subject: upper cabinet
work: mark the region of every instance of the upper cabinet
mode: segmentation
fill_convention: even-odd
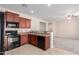
[[[22,28],[26,28],[26,22],[25,18],[21,17],[18,19],[20,20],[19,23],[19,27]]]
[[[6,21],[11,22],[15,21],[14,20],[13,13],[9,12],[5,12],[6,16]]]
[[[19,15],[18,14],[14,14],[14,22],[19,22]]]
[[[5,14],[5,18],[6,22],[18,22],[19,23],[19,27],[22,28],[31,28],[31,20],[26,18],[20,17],[19,18],[19,14],[14,13],[6,11]]]
[[[26,28],[31,28],[31,20],[30,19],[26,19]]]
[[[27,18],[20,17],[20,22],[19,27],[22,28],[31,28],[31,20],[29,19],[25,19]]]
[[[5,13],[6,17],[6,21],[9,22],[19,22],[19,15],[18,14],[6,11]]]

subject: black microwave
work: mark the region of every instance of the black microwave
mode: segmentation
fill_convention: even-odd
[[[6,22],[6,27],[9,28],[19,28],[19,23],[17,22]]]

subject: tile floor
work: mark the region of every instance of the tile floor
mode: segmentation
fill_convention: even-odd
[[[7,51],[6,50],[5,55],[75,55],[75,53],[68,51],[67,51],[63,49],[53,48],[55,49],[49,49],[46,51],[43,50],[32,45],[26,44],[28,45],[24,45],[22,46],[9,51]]]

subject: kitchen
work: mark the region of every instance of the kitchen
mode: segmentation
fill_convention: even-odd
[[[31,16],[24,17],[27,16],[20,13],[15,12],[10,10],[8,10],[4,8],[1,9],[6,11],[3,11],[4,15],[4,50],[7,51],[11,50],[18,47],[28,44],[34,45],[35,46],[44,50],[46,50],[50,48],[50,39],[49,41],[50,37],[50,34],[47,30],[47,25],[48,23],[46,21],[37,19],[38,18],[30,17]],[[43,23],[45,26],[44,25],[45,28],[42,27]],[[42,26],[41,24],[42,22]],[[37,23],[36,22],[37,20]],[[37,25],[37,28],[36,26]]]
[[[25,31],[17,33],[18,31],[17,30],[15,31],[15,30],[14,31],[12,30],[10,31],[10,29],[9,30],[6,30],[6,34],[8,37],[9,35],[20,35],[18,37],[20,36],[20,38],[18,38],[19,40],[18,41],[21,41],[19,42],[20,45],[19,46],[25,45],[24,44],[27,44],[30,43],[34,45],[37,46],[37,40],[39,40],[39,37],[41,39],[42,36],[47,37],[45,39],[49,37],[49,34],[46,33],[45,35],[44,32],[43,33],[41,33],[42,31],[41,32],[38,32],[38,31],[37,32],[36,31],[34,32],[34,31],[30,31],[30,32],[24,32]],[[8,28],[11,28],[12,29],[14,28],[15,29],[15,28],[21,29],[22,28],[24,29],[24,28],[27,28],[30,29],[31,28],[31,20],[26,18],[19,17],[19,15],[10,12],[5,12],[6,15],[5,15],[6,17],[5,17],[6,18],[5,21],[6,21],[6,27],[8,29]],[[49,48],[49,46],[45,46],[45,48],[43,47],[45,49]],[[7,39],[9,41],[10,44],[9,37],[8,38],[5,38],[5,40]],[[48,44],[49,42],[46,41],[47,43],[44,44]],[[17,39],[15,37],[17,37],[15,36],[15,37],[14,36],[15,40]],[[11,14],[13,14],[13,16]],[[34,39],[32,39],[33,37]],[[44,40],[44,38],[42,40]],[[8,47],[6,49],[8,49]],[[43,34],[43,35],[40,34]],[[11,19],[13,19],[11,20]],[[17,20],[15,21],[15,20]],[[12,33],[12,32],[14,32]],[[13,17],[13,18],[12,18]],[[17,32],[16,31],[17,31]],[[10,37],[11,38],[11,37]],[[36,39],[35,38],[36,38]],[[47,39],[48,40],[48,39]],[[11,41],[12,41],[12,40]],[[40,42],[41,43],[41,42]],[[44,42],[43,42],[44,43]],[[39,44],[39,43],[38,43]],[[8,44],[9,45],[9,44]],[[35,44],[36,44],[36,45]],[[12,47],[12,46],[11,46]]]
[[[79,18],[76,17],[78,16],[74,16],[76,15],[72,13],[67,15],[63,12],[66,12],[66,10],[70,10],[70,8],[78,9],[75,7],[79,5],[60,5],[54,4],[56,5],[39,4],[10,4],[11,5],[7,4],[0,4],[0,9],[1,13],[0,17],[2,18],[0,21],[1,21],[1,34],[4,39],[1,39],[0,44],[1,49],[0,50],[1,50],[1,54],[10,55],[14,55],[19,54],[23,55],[24,54],[26,55],[31,54],[29,55],[35,54],[33,55],[37,54],[41,54],[45,55],[45,54],[49,55],[58,54],[74,54],[78,52],[79,51],[77,47],[75,47],[77,43],[78,44],[79,44],[78,41],[74,40],[72,40],[72,38],[74,39],[78,38],[78,24],[79,26],[78,20],[74,20]],[[76,43],[73,44],[72,41]],[[73,45],[75,46],[73,48],[72,44]],[[64,15],[61,14],[63,13]],[[3,22],[2,19],[4,20]],[[67,7],[64,7],[65,6]],[[57,8],[54,8],[55,7]],[[61,10],[58,10],[59,9]],[[64,17],[65,16],[67,17]],[[71,19],[73,20],[70,20]],[[2,34],[3,33],[5,34]],[[75,49],[77,50],[74,50]]]

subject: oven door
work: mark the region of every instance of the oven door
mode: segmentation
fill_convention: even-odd
[[[20,43],[19,36],[14,36],[16,37],[8,37],[8,50],[10,50],[16,48],[20,46]]]

